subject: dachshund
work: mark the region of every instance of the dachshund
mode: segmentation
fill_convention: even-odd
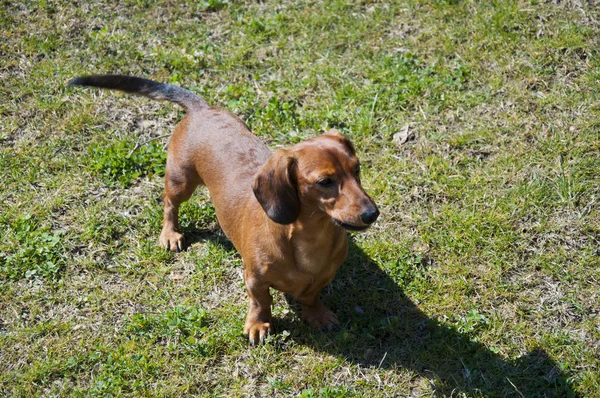
[[[335,129],[287,148],[271,152],[240,118],[225,110],[212,107],[194,93],[180,87],[131,76],[117,75],[95,75],[71,79],[69,85],[90,86],[142,95],[153,99],[173,102],[185,108],[187,114],[176,126],[168,146],[163,198],[164,216],[159,243],[170,251],[182,250],[183,234],[178,231],[178,207],[189,198],[199,184],[207,186],[222,230],[242,256],[245,283],[250,302],[243,330],[252,345],[260,343],[273,331],[271,311],[272,299],[268,288],[273,288],[296,297],[302,304],[302,319],[314,328],[330,330],[339,327],[336,315],[322,304],[319,298],[321,290],[333,280],[336,272],[347,256],[348,244],[346,230],[359,231],[367,229],[380,216],[377,206],[361,186],[360,165],[351,141]]]

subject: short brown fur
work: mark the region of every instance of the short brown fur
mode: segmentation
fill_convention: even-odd
[[[250,301],[244,331],[252,343],[257,343],[272,331],[270,287],[297,297],[302,302],[302,318],[313,327],[330,329],[338,324],[336,316],[319,301],[320,292],[332,279],[347,255],[347,235],[345,229],[365,229],[377,218],[378,212],[374,203],[361,186],[354,148],[348,139],[335,130],[273,153],[232,113],[202,105],[187,107],[187,115],[176,127],[169,143],[165,180],[163,225],[159,240],[161,245],[172,251],[182,249],[184,236],[177,231],[179,206],[190,197],[198,185],[207,185],[222,229],[243,257],[244,277]]]

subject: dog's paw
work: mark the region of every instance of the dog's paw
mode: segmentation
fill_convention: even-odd
[[[180,251],[183,249],[184,239],[184,235],[180,233],[173,231],[162,231],[162,232],[159,238],[159,242],[162,247],[168,250],[173,251]]]
[[[270,322],[255,322],[253,323],[246,323],[244,330],[244,334],[248,336],[249,343],[253,345],[253,346],[262,343],[266,337],[273,333],[273,329]]]
[[[322,305],[316,308],[307,307],[303,307],[302,312],[302,319],[312,327],[316,329],[323,330],[334,330],[339,327],[339,323],[336,314]]]

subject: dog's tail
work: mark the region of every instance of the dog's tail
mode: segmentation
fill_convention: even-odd
[[[180,87],[168,84],[159,83],[154,81],[142,78],[124,75],[93,75],[89,76],[77,77],[69,81],[69,85],[89,86],[107,89],[114,89],[130,93],[142,95],[157,100],[165,100],[176,103],[186,108],[187,110],[208,108],[209,106],[204,100],[192,92]]]

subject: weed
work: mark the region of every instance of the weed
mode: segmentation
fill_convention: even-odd
[[[94,145],[90,146],[89,153],[91,158],[90,165],[91,171],[100,176],[106,184],[112,185],[118,183],[123,186],[127,186],[133,183],[137,179],[143,176],[164,175],[166,159],[166,153],[160,143],[154,142],[136,147],[130,140],[126,140],[106,145]]]
[[[41,226],[37,220],[28,213],[9,223],[8,220],[0,220],[0,224],[4,230],[2,237],[6,251],[0,252],[0,275],[9,279],[28,278],[26,279],[40,278],[55,281],[60,279],[66,263],[62,240],[64,233],[59,230],[52,231],[47,227]]]

